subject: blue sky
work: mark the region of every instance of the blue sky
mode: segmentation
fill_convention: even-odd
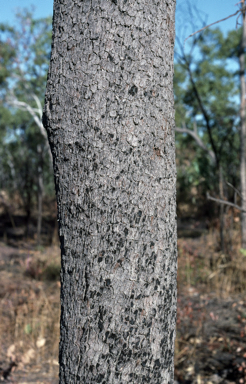
[[[196,0],[192,1],[186,0],[177,0],[176,25],[176,29],[183,27],[186,25],[190,25],[191,21],[187,12],[189,4],[195,4],[198,11],[202,19],[207,22],[208,25],[216,21],[224,18],[236,12],[240,8],[236,4],[239,0]],[[216,25],[219,27],[225,32],[232,29],[236,28],[236,23],[237,15],[231,18]],[[197,18],[193,18],[192,22],[197,25],[198,29],[202,27],[202,23]]]
[[[9,22],[9,24],[13,24],[14,20],[14,12],[16,8],[20,8],[29,7],[33,4],[35,6],[36,10],[34,14],[38,18],[44,17],[52,15],[53,7],[53,0],[44,0],[40,1],[34,0],[0,0],[0,22]]]
[[[222,18],[226,17],[231,14],[236,12],[239,6],[234,6],[238,0],[194,0],[177,0],[177,10],[176,27],[177,31],[181,28],[187,27],[188,35],[190,32],[190,22],[187,12],[186,14],[187,4],[191,3],[196,4],[197,10],[198,8],[203,19],[207,17],[207,22],[211,23]],[[32,3],[36,8],[35,15],[37,18],[51,15],[53,7],[53,0],[44,0],[40,1],[34,0],[0,0],[0,22],[8,22],[13,25],[14,19],[14,9],[20,7],[18,8],[29,7]],[[225,32],[228,30],[235,28],[236,22],[236,16],[219,24],[220,28]],[[198,28],[202,26],[201,22],[195,18],[192,19],[198,27]]]

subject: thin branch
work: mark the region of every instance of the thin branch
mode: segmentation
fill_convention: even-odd
[[[185,56],[184,58],[186,62],[187,68],[187,69],[193,89],[201,111],[205,120],[208,133],[210,141],[213,151],[216,161],[217,166],[219,164],[218,153],[214,140],[213,141],[212,130],[210,124],[209,116],[208,115],[203,104],[201,97],[195,82],[193,78],[193,75],[191,71],[190,64],[187,60]]]
[[[41,122],[42,120],[42,113],[43,115],[42,107],[41,103],[38,97],[34,94],[32,94],[32,96],[36,102],[37,106],[38,106],[38,110],[37,110],[39,114]]]
[[[197,135],[198,135],[197,126],[197,124],[195,120],[193,124],[193,129],[196,134]]]
[[[208,153],[209,156],[214,164],[216,163],[216,157],[213,151],[208,149],[200,138],[198,134],[195,130],[191,130],[187,128],[183,128],[175,127],[175,131],[180,133],[184,133],[188,134],[193,137],[193,138],[196,142],[200,148],[201,148]]]
[[[207,191],[207,199],[210,200],[214,201],[218,203],[234,207],[235,208],[242,212],[246,212],[246,210],[244,210],[239,206],[236,204],[229,202],[225,200],[211,197]]]
[[[32,96],[36,102],[38,108],[34,108],[29,105],[28,103],[21,101],[19,101],[16,97],[12,91],[12,95],[8,97],[8,102],[13,106],[21,110],[26,111],[32,116],[35,122],[39,128],[41,134],[44,138],[45,140],[45,144],[48,150],[51,163],[52,165],[53,161],[53,160],[50,148],[48,142],[47,133],[42,123],[42,108],[41,103],[38,97],[34,94],[32,94]],[[39,116],[37,114],[38,112]]]
[[[225,183],[232,188],[241,198],[243,198],[242,195],[238,190],[238,189],[235,188],[231,183],[227,182]]]
[[[219,20],[208,25],[204,27],[199,30],[198,30],[187,37],[184,41],[184,45],[185,47],[185,42],[191,37],[200,32],[201,32],[206,29],[210,27],[211,27],[211,26],[226,20],[232,17],[237,15],[239,13],[243,11],[241,9],[239,10],[233,14],[228,16],[225,18]]]
[[[13,98],[9,99],[9,101],[12,105],[17,107],[18,109],[25,110],[32,116],[35,122],[38,126],[42,135],[46,140],[47,138],[47,134],[43,125],[40,119],[37,115],[36,112],[40,113],[38,112],[40,111],[34,108],[33,108],[28,104],[26,102],[20,101],[19,100],[15,98]]]

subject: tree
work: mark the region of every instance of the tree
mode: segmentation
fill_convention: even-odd
[[[173,75],[173,61],[175,1],[147,1],[135,2],[123,0],[115,1],[94,0],[80,2],[55,0],[54,5],[52,50],[47,85],[43,122],[47,130],[53,157],[61,249],[61,328],[60,351],[60,383],[172,383],[176,309],[176,236],[174,114],[172,83]]]
[[[241,1],[242,16],[243,22],[241,42],[239,52],[240,80],[240,120],[241,124],[240,137],[241,148],[240,149],[240,173],[241,195],[241,209],[242,207],[241,216],[241,224],[242,248],[246,250],[246,132],[245,109],[246,106],[245,101],[246,94],[245,77],[245,60],[246,38],[246,25],[245,4],[245,0]]]
[[[239,71],[236,71],[240,81],[239,90],[240,88],[240,127],[239,131],[240,143],[240,192],[232,185],[228,183],[233,189],[235,203],[237,195],[241,197],[241,204],[234,203],[226,201],[223,197],[222,168],[222,148],[226,142],[231,146],[231,138],[228,139],[227,129],[224,129],[224,138],[221,143],[218,155],[214,139],[212,135],[212,127],[209,122],[209,118],[201,98],[199,88],[195,84],[191,69],[191,62],[185,57],[184,52],[182,60],[186,63],[193,90],[201,111],[206,123],[212,150],[204,147],[197,132],[189,130],[185,128],[176,128],[176,131],[190,134],[196,141],[199,146],[207,151],[211,159],[211,153],[215,159],[220,175],[220,199],[213,198],[208,194],[209,199],[220,203],[222,215],[223,217],[223,205],[232,206],[241,212],[241,245],[244,250],[246,247],[246,147],[246,133],[245,110],[245,94],[246,90],[245,81],[245,59],[246,37],[246,7],[245,0],[241,0],[238,4],[239,8],[235,13],[223,19],[217,21],[191,34],[186,40],[191,37],[213,25],[223,21],[233,16],[237,16],[237,23],[240,16],[242,16],[242,27],[240,31],[231,31],[223,42],[222,32],[215,47],[213,44],[212,47],[206,46],[204,52],[212,50],[216,52],[216,47],[220,49],[218,58],[224,60],[226,55],[226,59],[237,59],[239,66]],[[224,100],[220,95],[215,99],[217,105],[220,100]],[[220,73],[222,84],[224,76],[223,69]],[[230,152],[224,151],[228,160]],[[228,120],[228,113],[226,110],[224,114]],[[217,29],[217,34],[219,38],[219,32]],[[229,115],[231,114],[230,107],[229,109]],[[207,31],[207,36],[211,33]],[[209,96],[212,91],[210,88]],[[235,133],[235,129],[231,131]],[[208,82],[209,87],[211,82]]]
[[[228,36],[223,47],[222,46],[222,51],[227,52],[228,56],[233,59],[237,59],[239,66],[239,70],[237,74],[239,75],[240,85],[239,87],[240,91],[240,137],[240,191],[235,190],[237,194],[241,197],[241,202],[240,206],[234,204],[241,212],[241,244],[243,249],[246,249],[246,133],[245,110],[246,105],[245,104],[246,91],[245,80],[245,60],[246,38],[246,12],[245,14],[246,7],[245,0],[242,0],[240,7],[237,13],[240,12],[242,19],[242,24],[241,33],[239,34],[235,31],[231,31]],[[219,201],[225,204],[228,204],[226,201]]]
[[[227,65],[231,60],[225,47],[229,35],[224,37],[219,29],[204,31],[193,40],[189,54],[185,54],[183,44],[179,43],[180,49],[176,56],[175,80],[176,122],[177,139],[186,147],[192,137],[197,146],[193,162],[198,168],[196,179],[198,185],[202,178],[200,189],[204,196],[209,191],[219,195],[220,200],[226,198],[233,199],[234,190],[230,187],[229,191],[225,190],[224,179],[235,188],[239,181],[239,159],[238,155],[240,146],[238,131],[238,105],[235,100],[239,93],[239,82],[235,81],[235,70]],[[224,204],[220,203],[220,241],[221,251],[225,253],[224,228]],[[185,139],[181,137],[180,133],[190,136]],[[234,48],[238,41],[238,37],[234,42]]]
[[[37,195],[38,207],[37,240],[40,241],[42,214],[42,202],[44,191],[44,184],[48,184],[51,174],[51,155],[48,144],[46,132],[42,124],[42,108],[40,100],[44,98],[45,87],[50,54],[51,30],[51,18],[34,19],[32,12],[25,9],[16,15],[16,24],[13,28],[5,24],[0,24],[0,54],[4,67],[0,66],[0,115],[1,119],[0,128],[0,157],[2,173],[1,174],[0,187],[20,193],[26,211],[27,223],[27,230],[35,195]]]
[[[230,178],[235,177],[235,169],[231,170],[228,165],[235,161],[239,148],[239,140],[236,140],[238,133],[238,105],[235,101],[235,96],[239,96],[239,88],[236,83],[234,70],[228,68],[228,55],[224,50],[224,45],[227,40],[219,29],[210,31],[208,29],[193,42],[192,51],[196,50],[196,60],[192,54],[186,55],[183,50],[182,55],[177,55],[178,64],[176,66],[176,116],[177,126],[183,125],[187,128],[176,128],[177,132],[188,134],[194,138],[198,146],[207,152],[211,164],[218,173],[221,164],[232,173],[227,176]]]

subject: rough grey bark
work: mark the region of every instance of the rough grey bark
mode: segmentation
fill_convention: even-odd
[[[54,161],[54,169],[57,200],[62,263],[61,276],[61,328],[60,351],[60,384],[133,383],[165,384],[173,382],[173,363],[176,311],[176,179],[174,138],[173,61],[175,0],[55,0],[54,5],[52,53],[48,78],[43,121],[47,130]]]

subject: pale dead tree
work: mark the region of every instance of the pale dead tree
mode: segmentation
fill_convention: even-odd
[[[7,103],[17,109],[28,112],[30,114],[44,139],[45,146],[45,150],[48,152],[50,165],[52,168],[52,161],[53,161],[51,152],[48,141],[47,134],[42,122],[42,117],[43,111],[41,103],[37,95],[31,93],[31,96],[34,100],[36,104],[36,108],[32,106],[26,102],[18,100],[13,91],[12,89],[7,96]],[[37,144],[37,151],[39,162],[38,160],[37,174],[38,184],[37,182],[38,188],[38,208],[37,231],[37,243],[39,244],[41,240],[42,217],[43,195],[44,190],[43,173],[43,164],[44,150],[41,144]]]
[[[216,157],[214,151],[213,151],[207,147],[200,137],[198,133],[197,128],[196,121],[193,125],[193,130],[190,129],[185,126],[185,123],[184,126],[182,128],[176,127],[175,126],[175,131],[179,133],[187,134],[193,138],[196,141],[197,145],[207,153],[213,165],[217,164],[216,163]]]
[[[61,328],[59,360],[60,364],[60,384],[112,384],[173,383],[175,326],[176,320],[176,182],[174,124],[173,67],[175,1],[143,0],[139,1],[119,0],[54,0],[52,51],[47,83],[43,122],[47,130],[54,161],[54,169],[61,247]]]
[[[47,150],[48,151],[51,164],[52,164],[52,156],[48,142],[47,133],[43,125],[42,121],[43,109],[40,100],[37,95],[36,95],[32,93],[31,96],[34,100],[36,103],[36,108],[32,107],[31,105],[26,102],[18,100],[13,91],[12,89],[8,94],[7,98],[7,102],[15,108],[24,111],[28,112],[31,116],[39,129],[39,130],[45,141],[45,143]]]

